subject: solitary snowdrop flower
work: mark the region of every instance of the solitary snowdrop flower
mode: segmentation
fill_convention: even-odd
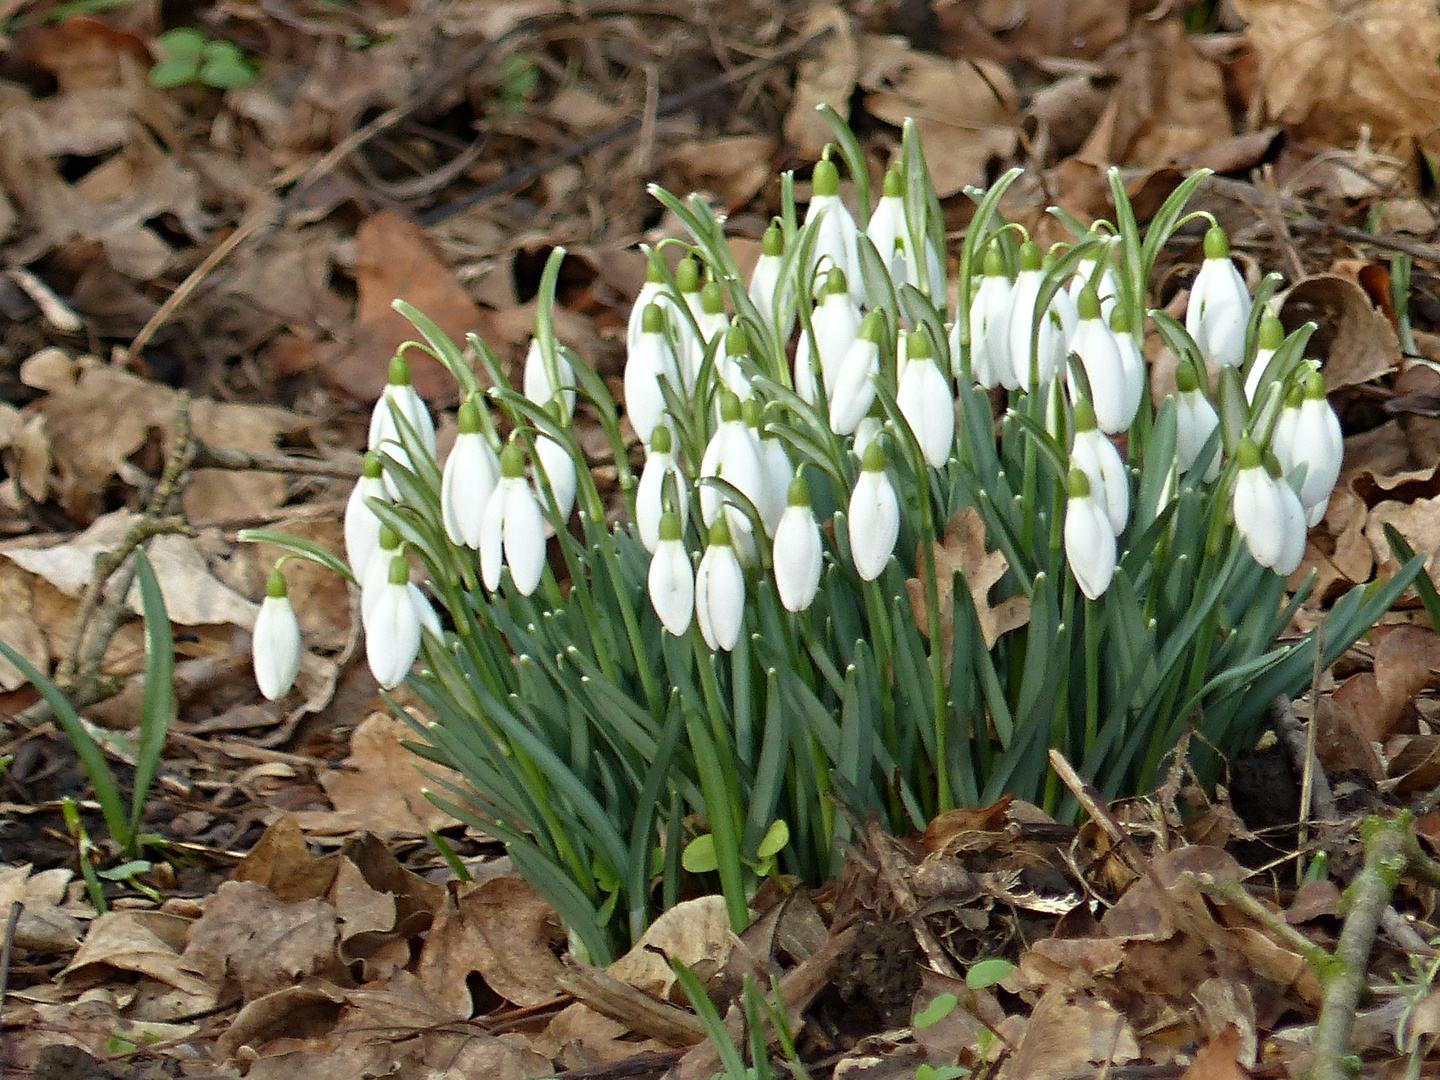
[[[573,366],[556,344],[554,360],[558,383],[552,381],[538,339],[532,337],[528,348],[523,371],[523,394],[529,401],[546,408],[558,395],[563,411],[564,418],[568,421],[573,415],[576,402],[575,377]]]
[[[1176,458],[1181,472],[1187,471],[1192,467],[1205,445],[1219,425],[1218,415],[1209,400],[1199,388],[1197,375],[1188,363],[1181,363],[1176,370],[1177,397],[1177,419]],[[1220,453],[1212,455],[1204,476],[1205,481],[1212,482],[1218,477],[1220,468]]]
[[[792,613],[808,609],[817,594],[822,572],[822,538],[810,502],[808,487],[798,472],[791,481],[787,494],[787,506],[776,529],[772,554],[774,575],[778,595],[783,606]]]
[[[1084,370],[1090,391],[1090,400],[1099,429],[1107,434],[1128,430],[1139,400],[1132,405],[1119,347],[1110,328],[1101,317],[1100,303],[1093,289],[1087,285],[1080,290],[1077,310],[1079,317],[1071,344],[1071,351],[1078,359]],[[1072,400],[1079,396],[1078,383],[1067,364],[1065,373]]]
[[[743,401],[751,397],[752,389],[745,363],[750,354],[748,335],[743,325],[735,322],[727,327],[723,346],[718,355],[717,372],[723,385]]]
[[[266,596],[260,607],[252,632],[252,645],[254,672],[259,689],[267,700],[278,700],[289,692],[299,672],[302,650],[301,629],[287,594],[286,582],[280,567],[276,566],[267,579]]]
[[[1235,525],[1252,557],[1257,563],[1287,577],[1298,567],[1304,552],[1305,530],[1304,512],[1298,497],[1288,484],[1271,476],[1265,467],[1258,447],[1246,436],[1235,450],[1238,469],[1232,501],[1232,508]]]
[[[373,675],[382,688],[388,690],[398,686],[409,673],[419,653],[421,642],[421,617],[410,591],[408,565],[404,557],[396,555],[391,561],[385,584],[379,588],[371,603],[362,609],[368,662]]]
[[[895,164],[888,168],[883,180],[882,195],[868,221],[865,232],[880,256],[888,265],[892,260],[898,244],[902,250],[909,247],[909,238],[903,197],[904,181],[899,165]],[[901,279],[894,278],[894,283],[897,287],[902,283]]]
[[[1012,294],[1012,311],[1009,327],[1009,348],[1013,369],[1013,386],[1032,392],[1048,384],[1056,369],[1068,354],[1069,338],[1077,321],[1076,308],[1066,292],[1057,289],[1044,311],[1037,308],[1045,274],[1039,251],[1029,240],[1021,248],[1021,269]],[[1032,378],[1032,354],[1035,361],[1036,378]]]
[[[1148,375],[1139,343],[1131,328],[1130,318],[1122,306],[1116,306],[1109,317],[1109,324],[1120,358],[1125,387],[1125,395],[1122,413],[1128,413],[1129,419],[1126,423],[1126,427],[1133,422],[1143,397]]]
[[[1129,508],[1129,483],[1124,464],[1113,444],[1096,426],[1095,415],[1088,401],[1082,398],[1074,406],[1075,433],[1071,453],[1071,467],[1082,471],[1087,477],[1091,498],[1105,510],[1113,535],[1120,536],[1128,522]]]
[[[829,397],[829,420],[832,431],[842,435],[852,434],[870,409],[876,397],[875,379],[880,373],[879,346],[884,326],[883,315],[879,310],[868,313],[861,321],[857,335],[838,367],[833,390]]]
[[[390,576],[392,561],[396,556],[402,554],[399,535],[389,526],[384,524],[380,530],[377,542],[377,550],[368,563],[365,577],[360,579],[362,614],[384,590]]]
[[[368,449],[385,455],[407,468],[413,468],[408,452],[404,449],[398,417],[402,418],[429,455],[434,456],[436,443],[434,424],[427,408],[412,385],[409,366],[403,355],[397,354],[390,362],[387,385],[372,411],[367,443]],[[399,488],[387,474],[382,480],[391,499],[399,498]]]
[[[1029,385],[1032,330],[1036,322],[1039,293],[1044,280],[1043,259],[1038,247],[1033,241],[1027,240],[1021,245],[1019,254],[1020,268],[1011,291],[1011,311],[1007,327],[1007,350],[1011,364],[1011,370],[1000,372],[1000,382],[1007,390]]]
[[[546,542],[541,511],[525,475],[524,455],[519,447],[513,443],[506,446],[500,455],[501,479],[486,505],[481,528],[480,557],[482,580],[487,590],[494,592],[499,588],[502,564],[509,565],[513,582],[520,595],[529,596],[539,584],[546,560]]]
[[[568,521],[575,504],[578,482],[576,461],[571,448],[540,432],[534,439],[535,454],[540,468],[536,473],[537,489],[541,469],[545,478],[545,485],[553,496],[561,521]],[[549,509],[548,500],[540,499],[542,509]]]
[[[646,307],[652,304],[673,306],[674,301],[666,288],[664,270],[658,254],[651,252],[647,261],[646,279],[639,291],[630,313],[627,328],[627,356],[633,355],[639,345],[644,328],[644,314]],[[663,328],[663,323],[657,329]]]
[[[666,477],[671,477],[674,484],[674,510],[677,514],[682,532],[688,520],[688,505],[684,473],[672,454],[672,435],[667,425],[663,422],[656,427],[651,440],[651,451],[645,462],[636,490],[636,523],[641,541],[647,551],[654,553],[660,541],[660,522],[665,511],[664,492]]]
[[[899,409],[915,436],[927,464],[934,468],[942,468],[949,459],[954,440],[955,412],[949,381],[934,361],[928,332],[923,327],[910,334],[907,343],[908,363],[898,385],[896,399]]]
[[[745,593],[744,574],[734,548],[725,517],[720,515],[709,528],[709,543],[697,569],[695,581],[695,614],[704,642],[713,651],[731,651],[738,642],[743,624]]]
[[[477,403],[470,398],[460,405],[457,416],[459,430],[442,475],[441,498],[443,522],[448,537],[454,545],[478,549],[481,523],[485,507],[499,480],[499,459],[481,428]]]
[[[885,469],[886,457],[882,444],[876,439],[867,446],[862,461],[862,469],[851,495],[848,506],[848,534],[852,561],[858,575],[865,581],[872,581],[880,576],[892,555],[899,533],[899,510],[898,497]]]
[[[651,303],[645,308],[638,342],[628,353],[624,376],[625,407],[633,428],[647,444],[666,409],[661,380],[668,380],[677,393],[682,389],[669,346],[663,335],[664,314],[657,304]]]
[[[743,419],[741,404],[733,394],[721,391],[721,421],[705,450],[700,467],[700,478],[717,477],[732,485],[761,513],[765,498],[764,490],[766,475],[761,461],[759,445],[753,431]],[[752,526],[746,514],[726,501],[721,491],[711,485],[700,485],[700,500],[703,522],[708,527],[713,526],[724,504],[729,526],[727,532],[741,548],[747,559],[753,554]]]
[[[676,284],[686,309],[685,313],[676,309],[672,322],[676,340],[676,355],[681,383],[687,396],[693,394],[697,373],[705,350],[697,331],[697,324],[703,310],[699,262],[692,256],[687,256],[678,263],[676,270]]]
[[[984,256],[982,278],[972,297],[969,313],[971,379],[986,390],[1002,384],[1011,389],[1018,385],[1009,353],[1009,330],[1013,299],[1013,286],[1005,271],[1004,260],[997,243],[992,242]],[[960,358],[959,324],[958,320],[951,334],[951,357],[958,378]]]
[[[808,272],[814,276],[815,295],[820,295],[822,283],[828,280],[816,272],[829,267],[841,271],[853,302],[857,307],[865,302],[856,253],[857,227],[852,216],[841,200],[839,194],[839,173],[835,164],[826,157],[817,162],[812,172],[812,192],[804,223],[806,227],[818,221]]]
[[[1243,279],[1230,257],[1228,235],[1216,225],[1207,232],[1204,243],[1205,258],[1192,286],[1186,312],[1186,329],[1199,347],[1206,360],[1219,366],[1238,366],[1243,362],[1246,327],[1252,301]]]
[[[1110,251],[1108,247],[1103,257],[1104,264],[1097,283],[1095,273],[1098,263],[1096,259],[1087,258],[1080,261],[1075,270],[1067,289],[1071,299],[1078,307],[1080,294],[1087,285],[1093,288],[1099,301],[1100,317],[1108,323],[1118,305],[1119,287],[1114,271],[1114,263]],[[1119,237],[1107,241],[1111,246],[1119,243]]]
[[[1080,589],[1088,599],[1095,600],[1104,594],[1112,581],[1116,565],[1116,536],[1102,504],[1084,471],[1072,467],[1067,480],[1067,499],[1064,527],[1064,543],[1067,561]]]
[[[1326,398],[1324,379],[1320,372],[1312,368],[1306,377],[1298,407],[1283,409],[1272,441],[1272,445],[1283,473],[1287,475],[1303,463],[1306,467],[1305,477],[1298,494],[1306,513],[1306,524],[1312,528],[1322,519],[1340,472],[1343,456],[1343,436],[1338,419]]]
[[[756,506],[767,534],[772,537],[786,506],[786,492],[794,470],[782,439],[762,430],[763,408],[756,399],[742,401],[742,416],[756,441],[763,477],[760,494],[761,500]]]
[[[348,500],[344,520],[344,537],[347,561],[357,581],[363,583],[369,560],[379,547],[378,541],[381,524],[368,502],[370,498],[389,500],[382,477],[383,467],[377,452],[370,451],[365,454],[362,475],[357,481]]]
[[[748,294],[766,324],[775,328],[779,319],[779,337],[782,343],[788,342],[796,320],[793,285],[787,281],[781,289],[780,274],[784,253],[784,235],[777,221],[772,221],[763,234],[761,255],[754,266],[748,288]]]
[[[700,337],[694,365],[697,372],[711,343],[717,338],[723,338],[728,330],[731,321],[724,308],[724,293],[717,281],[706,281],[700,292],[700,313],[696,316]]]
[[[1270,363],[1285,337],[1284,326],[1276,316],[1267,314],[1261,320],[1257,337],[1257,349],[1256,356],[1245,381],[1245,393],[1247,401],[1253,403],[1262,386],[1268,381],[1267,372]]]
[[[682,541],[684,527],[680,516],[675,511],[667,511],[661,516],[658,526],[658,538],[647,574],[647,587],[652,605],[664,628],[674,636],[681,636],[688,630],[695,607],[695,580],[689,556]]]
[[[813,310],[810,320],[814,335],[814,348],[827,396],[833,388],[840,364],[857,336],[861,319],[858,308],[847,290],[846,275],[838,269],[832,269],[827,276],[820,301]],[[794,361],[795,389],[804,401],[815,405],[819,398],[815,376],[810,333],[802,329]]]

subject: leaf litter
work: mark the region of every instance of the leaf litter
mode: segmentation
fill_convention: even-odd
[[[333,551],[370,404],[403,332],[388,303],[403,295],[457,337],[475,330],[518,371],[544,254],[565,242],[557,327],[610,379],[619,376],[625,315],[644,269],[632,247],[679,231],[643,194],[646,180],[703,191],[726,207],[742,266],[778,203],[775,170],[812,161],[828,136],[812,109],[826,101],[856,124],[879,178],[905,116],[917,117],[953,236],[968,221],[964,186],[1025,163],[1005,212],[1050,239],[1044,207],[1107,214],[1104,168],[1118,162],[1141,209],[1201,164],[1223,174],[1200,191],[1250,267],[1285,273],[1282,321],[1320,323],[1314,345],[1347,435],[1344,473],[1298,573],[1318,575],[1298,632],[1341,590],[1394,572],[1389,524],[1440,573],[1440,253],[1427,173],[1434,150],[1440,18],[1426,3],[1245,0],[1150,13],[1095,2],[773,7],[717,0],[697,36],[689,9],[607,3],[578,16],[553,4],[416,6],[240,5],[205,26],[262,61],[256,82],[234,90],[157,90],[145,78],[163,22],[153,4],[43,21],[7,7],[11,64],[0,88],[0,313],[0,636],[46,672],[72,656],[94,560],[134,523],[185,424],[209,450],[282,461],[277,468],[196,467],[184,486],[184,527],[150,547],[177,633],[179,709],[147,819],[177,856],[149,871],[153,897],[115,880],[104,916],[88,904],[58,800],[85,793],[71,754],[45,725],[24,723],[35,694],[0,666],[10,767],[0,776],[0,916],[19,902],[0,1026],[0,1065],[47,1075],[131,1075],[366,1076],[708,1075],[718,1068],[664,957],[691,964],[744,1040],[736,997],[745,976],[779,985],[815,1074],[886,1077],[946,1063],[1001,1077],[1067,1077],[1144,1066],[1196,1080],[1299,1074],[1324,992],[1310,948],[1335,945],[1342,896],[1329,877],[1297,883],[1293,859],[1326,853],[1341,882],[1362,866],[1354,814],[1379,806],[1412,808],[1422,843],[1440,843],[1440,645],[1413,592],[1291,710],[1312,728],[1330,817],[1299,813],[1301,757],[1236,764],[1211,797],[1176,770],[1157,796],[1115,807],[1120,832],[1058,825],[1020,802],[950,812],[908,839],[861,828],[836,881],[816,892],[761,890],[752,927],[735,938],[713,896],[683,901],[606,974],[575,967],[557,920],[512,870],[500,846],[439,814],[355,650],[358,630],[349,591],[307,567],[292,577],[308,647],[299,706],[261,706],[248,679],[248,631],[273,553],[234,543],[239,527],[277,524]],[[1435,1045],[1437,998],[1419,979],[1436,932],[1429,886],[1402,883],[1376,942],[1351,1047],[1377,1075],[1397,1075]],[[988,636],[1025,619],[1023,600],[990,596],[1005,567],[976,520],[954,521],[935,557],[961,574]],[[129,689],[85,713],[120,737],[137,722],[143,646],[133,617],[109,639],[103,662]],[[671,95],[824,28],[819,43],[676,112],[659,107]],[[1198,240],[1164,254],[1155,301],[1177,306],[1200,255]],[[1014,965],[999,982],[972,987],[966,973],[997,957]],[[442,410],[451,387],[420,366],[416,384]],[[441,833],[470,880],[460,881],[424,838]],[[499,182],[506,194],[467,204],[469,194]],[[1147,341],[1158,384],[1171,362]]]

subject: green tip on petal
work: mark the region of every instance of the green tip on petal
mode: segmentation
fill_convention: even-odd
[[[763,406],[757,398],[751,397],[744,400],[741,404],[741,417],[750,428],[758,428],[763,415]]]
[[[787,495],[787,506],[807,507],[811,505],[809,489],[802,475],[797,473],[788,486]]]
[[[880,441],[877,437],[867,446],[861,462],[863,471],[874,472],[879,472],[884,470],[886,463],[886,455]]]
[[[525,455],[520,446],[512,442],[504,447],[500,455],[500,468],[502,477],[509,478],[520,478],[524,476],[525,468]]]
[[[734,356],[748,355],[749,351],[748,335],[743,325],[739,323],[733,323],[727,331],[725,337],[725,347],[727,355]]]
[[[662,333],[664,324],[664,313],[658,304],[650,303],[643,309],[641,322],[642,332],[649,333]]]
[[[383,474],[383,466],[379,454],[374,451],[369,451],[364,455],[363,474],[367,479],[380,479]]]
[[[983,272],[986,276],[1007,276],[1003,254],[998,243],[992,241],[985,253],[982,266]]]
[[[1117,304],[1112,311],[1110,318],[1110,329],[1116,334],[1130,333],[1132,329],[1129,316],[1123,305]]]
[[[659,284],[665,281],[664,269],[658,254],[652,252],[646,266],[646,282],[653,284]]]
[[[1252,439],[1247,435],[1242,438],[1235,451],[1235,455],[1239,468],[1243,469],[1260,467],[1261,461],[1261,454],[1259,449]]]
[[[709,530],[709,546],[729,546],[733,543],[727,520],[727,514],[722,512],[717,515]]]
[[[784,234],[778,222],[773,220],[766,229],[762,238],[762,252],[764,256],[778,257],[784,254]]]
[[[877,309],[866,314],[862,319],[856,336],[877,345],[882,339],[884,327],[884,318],[882,312]]]
[[[1176,367],[1175,377],[1177,388],[1181,393],[1188,393],[1196,390],[1199,384],[1198,377],[1192,366],[1186,362],[1182,362]]]
[[[266,594],[267,598],[281,599],[287,596],[286,580],[278,564],[267,577]]]
[[[848,285],[844,272],[837,267],[832,267],[827,274],[824,289],[825,295],[844,295],[848,293]]]
[[[1204,244],[1204,254],[1206,259],[1217,259],[1228,258],[1230,251],[1230,243],[1226,231],[1217,225],[1210,228],[1205,235]]]
[[[378,541],[379,547],[383,550],[393,550],[398,548],[400,543],[399,535],[388,525],[382,524],[378,534]]]
[[[693,256],[687,256],[678,263],[676,271],[676,283],[679,290],[683,293],[696,292],[700,287],[700,269],[698,261]]]
[[[812,191],[815,196],[834,196],[839,194],[839,175],[838,168],[826,157],[817,162],[812,173]],[[825,150],[828,154],[829,147]]]
[[[1073,408],[1074,425],[1077,432],[1094,430],[1097,426],[1096,416],[1091,401],[1084,397],[1080,397],[1075,402]]]
[[[1067,477],[1067,493],[1070,498],[1081,498],[1088,497],[1091,492],[1090,482],[1086,474],[1078,468],[1071,468]]]
[[[1100,316],[1100,305],[1098,296],[1094,288],[1088,283],[1082,287],[1077,302],[1077,311],[1080,319],[1094,319]]]
[[[718,315],[724,311],[724,294],[719,284],[712,280],[705,283],[701,290],[701,298],[702,310],[709,315]]]
[[[1026,240],[1021,246],[1019,254],[1021,271],[1035,271],[1043,268],[1043,258],[1037,245],[1032,240]]]
[[[478,434],[481,430],[479,410],[473,399],[466,399],[459,407],[457,415],[458,430],[460,434]]]
[[[884,177],[882,191],[882,197],[903,197],[905,185],[903,176],[899,163],[890,165]]]
[[[726,390],[721,392],[719,405],[722,422],[741,420],[741,405],[738,397],[730,391]]]
[[[1305,378],[1303,390],[1304,398],[1312,400],[1324,400],[1326,396],[1326,390],[1323,376],[1319,370],[1312,368]]]
[[[650,445],[652,453],[669,454],[672,450],[672,436],[668,425],[662,420],[656,427],[652,433]]]
[[[906,348],[908,359],[913,360],[928,359],[933,357],[932,345],[928,330],[923,326],[909,334],[906,340]]]
[[[408,362],[403,355],[397,354],[390,360],[387,379],[388,385],[399,386],[411,385],[411,375]]]
[[[397,555],[391,558],[388,574],[388,580],[391,585],[406,585],[409,580],[409,564],[403,555]]]
[[[669,509],[662,514],[658,528],[658,536],[661,541],[680,541],[683,535],[682,524],[678,513]]]
[[[1278,349],[1283,342],[1285,335],[1283,324],[1278,318],[1272,315],[1266,315],[1261,321],[1258,333],[1258,348],[1274,351]]]

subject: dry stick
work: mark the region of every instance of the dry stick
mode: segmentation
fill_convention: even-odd
[[[1372,816],[1360,827],[1365,849],[1363,868],[1347,890],[1348,910],[1324,983],[1324,997],[1310,1045],[1316,1060],[1306,1075],[1309,1080],[1351,1080],[1354,1060],[1349,1051],[1349,1040],[1381,914],[1389,904],[1400,874],[1408,862],[1405,854],[1412,816],[1404,812],[1389,820]]]
[[[361,474],[361,466],[352,463],[299,457],[281,454],[263,454],[213,447],[197,442],[191,468],[196,469],[210,468],[234,471],[257,471],[349,479],[357,479]]]
[[[474,206],[528,183],[559,166],[583,156],[641,128],[651,113],[647,107],[645,117],[627,117],[610,128],[518,168],[496,181],[486,185],[458,200],[437,206],[420,215],[419,221],[426,226],[432,226]],[[690,88],[661,97],[655,104],[653,116],[657,118],[680,111],[733,84],[744,80],[800,53],[826,38],[835,31],[827,26],[816,33],[767,55],[748,62]]]
[[[8,986],[8,979],[11,963],[12,950],[18,926],[18,922],[25,905],[18,900],[11,903],[4,930],[3,945],[0,945],[0,1015],[3,1015],[3,1008]]]

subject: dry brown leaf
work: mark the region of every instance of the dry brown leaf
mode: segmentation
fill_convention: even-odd
[[[65,886],[74,874],[70,870],[58,868],[31,875],[31,863],[18,866],[0,867],[0,911],[9,913],[12,903],[18,902],[24,905],[15,933],[15,942],[21,948],[50,953],[68,952],[77,948],[84,933],[83,924],[57,907],[65,900]]]
[[[420,771],[421,760],[401,745],[399,740],[415,738],[415,731],[403,720],[387,713],[375,712],[367,716],[351,736],[350,753],[340,769],[320,771],[318,779],[339,816],[350,829],[370,831],[382,837],[423,836],[428,830],[445,828],[454,823],[452,818],[424,797],[423,790],[433,785]],[[428,763],[423,766],[434,774],[463,784],[463,779],[451,771]]]
[[[980,23],[999,36],[1005,44],[1030,61],[1051,57],[1096,57],[1126,33],[1130,12],[1129,6],[1106,0],[983,0],[975,6]]]
[[[1425,556],[1425,570],[1433,580],[1440,581],[1440,496],[1430,499],[1419,499],[1409,503],[1392,500],[1383,501],[1371,509],[1364,528],[1364,533],[1373,551],[1379,574],[1389,578],[1398,568],[1398,564],[1384,535],[1384,525],[1393,525],[1403,536],[1414,552],[1430,554]]]
[[[318,858],[312,857],[303,834],[291,814],[282,814],[265,831],[255,845],[236,867],[233,876],[235,881],[256,883],[267,888],[281,900],[293,902],[324,897],[329,894],[338,871],[339,855],[333,854]]]
[[[689,141],[674,148],[669,154],[669,164],[679,175],[671,190],[709,192],[727,208],[742,207],[774,177],[775,142],[767,136],[744,135]]]
[[[1236,12],[1250,23],[1245,32],[1260,58],[1266,113],[1310,138],[1335,143],[1349,142],[1367,125],[1382,144],[1414,136],[1429,150],[1440,140],[1440,72],[1435,59],[1440,52],[1440,15],[1430,0],[1374,0],[1364,3],[1336,3],[1331,0],[1233,0]]]
[[[677,959],[693,969],[702,981],[726,963],[735,942],[722,896],[710,895],[682,902],[662,913],[625,955],[613,963],[607,970],[609,974],[661,1000],[669,1001],[677,979],[666,958]]]
[[[796,69],[795,88],[783,129],[786,140],[801,158],[818,159],[823,149],[833,138],[833,132],[817,111],[818,106],[829,104],[844,119],[849,119],[849,105],[858,69],[857,46],[850,29],[850,14],[838,5],[822,5],[810,9],[802,36],[810,36],[828,28],[831,34],[815,48],[813,57],[801,60]]]
[[[1389,735],[1414,696],[1427,685],[1433,672],[1440,671],[1440,640],[1432,630],[1415,626],[1401,626],[1389,631],[1377,648],[1372,671],[1357,673],[1345,681],[1334,693],[1334,700],[1353,716],[1361,733],[1370,741],[1383,742]]]
[[[210,1002],[193,1006],[201,1009],[213,1006],[218,1000],[218,984],[196,976],[185,964],[179,951],[191,926],[190,920],[154,911],[123,910],[104,913],[92,924],[81,946],[60,976],[69,983],[82,985],[102,980],[110,969],[139,973],[172,986],[189,997],[192,1002]]]
[[[1241,1051],[1241,1033],[1235,1024],[1227,1024],[1197,1053],[1194,1060],[1181,1076],[1181,1080],[1249,1080],[1250,1072],[1240,1065],[1238,1058]]]
[[[1337,275],[1325,274],[1306,278],[1290,288],[1283,296],[1278,315],[1288,333],[1310,320],[1319,327],[1309,341],[1306,354],[1321,359],[1328,392],[1366,382],[1395,370],[1401,362],[1399,343],[1394,329],[1384,314],[1374,308],[1364,290],[1354,281]]]
[[[1104,1001],[1082,999],[1069,1002],[1061,991],[1050,990],[1044,993],[1031,1014],[1023,1036],[1013,1055],[1005,1061],[997,1075],[1004,1080],[1054,1080],[1087,1072],[1092,1064],[1123,1064],[1137,1059],[1140,1053],[1137,1040],[1126,1018]]]
[[[1311,721],[1315,726],[1315,746],[1317,759],[1329,774],[1352,770],[1366,776],[1376,783],[1386,778],[1386,769],[1370,740],[1366,736],[1355,716],[1347,706],[1330,695],[1323,695],[1318,702],[1315,716]]]
[[[32,615],[31,575],[16,564],[0,558],[0,639],[17,651],[43,674],[48,676],[50,671],[50,653],[49,642]],[[8,660],[0,658],[0,688],[13,691],[27,681]]]
[[[342,857],[329,897],[336,910],[342,953],[348,961],[364,954],[366,938],[379,934],[388,934],[396,926],[396,901],[394,895],[372,888],[360,870],[350,859]]]
[[[939,645],[947,673],[952,661],[954,633],[954,572],[962,572],[970,593],[986,648],[991,648],[1003,635],[1029,623],[1029,599],[1018,594],[991,607],[989,592],[1004,576],[1009,568],[1003,552],[986,550],[984,523],[974,506],[966,506],[947,523],[943,543],[933,544],[942,636]],[[906,583],[918,630],[928,636],[929,630],[923,581],[914,577]],[[922,565],[922,551],[917,550],[916,565]]]

